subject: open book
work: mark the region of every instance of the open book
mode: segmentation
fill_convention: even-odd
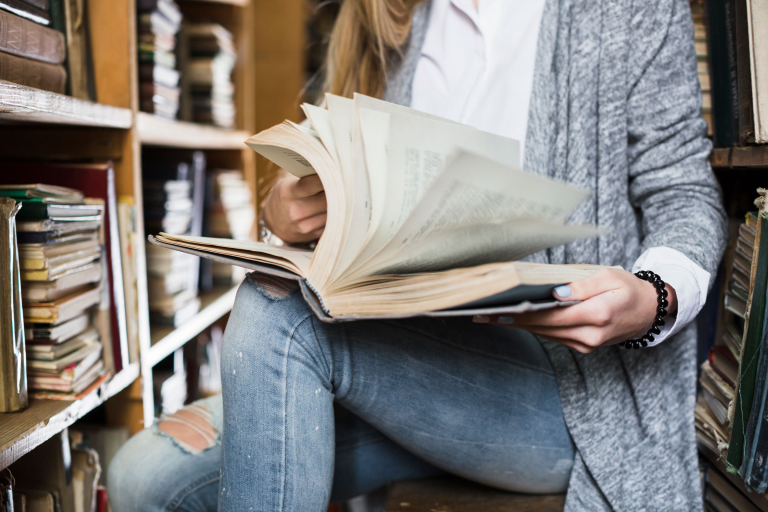
[[[553,286],[587,277],[600,267],[585,265],[546,265],[515,262],[537,251],[598,234],[594,226],[565,225],[565,220],[590,192],[521,170],[517,141],[359,94],[352,99],[327,94],[326,108],[303,104],[312,129],[286,121],[249,138],[245,144],[299,178],[317,172],[325,190],[328,206],[326,228],[314,251],[271,246],[264,243],[160,234],[152,243],[302,281],[303,293],[320,317],[339,320],[364,317],[479,314],[477,311],[516,312],[555,305],[551,292]]]

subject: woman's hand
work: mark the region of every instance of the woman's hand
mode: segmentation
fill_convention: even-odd
[[[319,238],[325,227],[327,206],[325,194],[321,181],[317,175],[311,175],[300,179],[293,176],[287,176],[276,183],[265,202],[262,213],[264,222],[267,228],[283,241],[290,244],[309,242]]]
[[[543,311],[504,316],[475,318],[476,322],[489,322],[525,330],[583,353],[588,353],[603,345],[615,344],[644,335],[654,322],[657,308],[657,291],[651,283],[637,278],[630,272],[614,269],[602,269],[587,278],[556,288],[554,296],[561,301],[583,301],[571,306]],[[677,298],[674,289],[667,283],[669,313],[677,311]]]

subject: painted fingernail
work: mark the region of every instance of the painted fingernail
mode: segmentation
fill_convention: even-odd
[[[555,288],[554,290],[557,295],[558,296],[564,298],[571,296],[573,290],[569,287],[571,286],[563,285]]]
[[[477,315],[473,317],[473,322],[478,323],[488,323],[490,320],[489,316]]]
[[[513,324],[515,320],[512,316],[499,316],[496,321],[500,324],[508,325]]]

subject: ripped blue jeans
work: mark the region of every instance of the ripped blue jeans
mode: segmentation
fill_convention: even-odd
[[[294,286],[251,275],[242,283],[224,335],[222,362],[223,395],[197,402],[129,440],[108,467],[108,491],[114,512],[195,511],[256,511],[325,512],[329,502],[348,499],[396,480],[434,476],[446,472],[502,489],[531,493],[565,492],[575,452],[563,418],[556,380],[540,341],[524,331],[457,319],[449,320],[421,319],[324,324],[315,318]]]

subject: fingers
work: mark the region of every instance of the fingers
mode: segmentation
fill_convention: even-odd
[[[562,301],[582,301],[611,290],[620,288],[624,282],[618,277],[618,273],[609,269],[602,269],[595,273],[590,277],[561,286],[556,287],[554,291],[555,298]]]
[[[301,220],[296,225],[296,230],[298,234],[302,236],[302,238],[307,237],[313,237],[306,239],[311,240],[318,238],[324,229],[327,218],[327,213],[323,213]]]
[[[292,222],[297,223],[315,216],[326,213],[327,209],[327,205],[325,193],[321,193],[308,197],[293,200],[288,203],[288,219]]]
[[[323,187],[318,175],[311,175],[298,179],[294,179],[288,182],[286,188],[286,192],[290,199],[294,199],[307,198],[323,191]]]
[[[524,328],[540,326],[555,327],[570,327],[586,325],[606,326],[611,320],[611,310],[603,301],[594,300],[584,302],[570,306],[520,314],[513,316],[514,326]],[[511,325],[512,322],[505,322]]]

